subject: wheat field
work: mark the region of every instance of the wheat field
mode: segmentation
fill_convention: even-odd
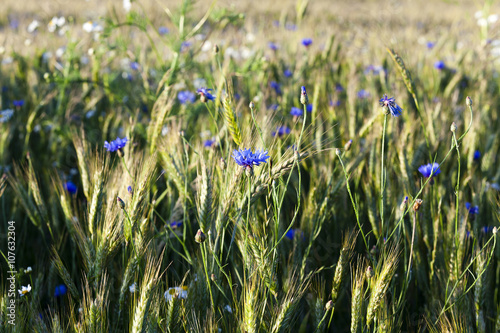
[[[500,6],[492,1],[306,1],[190,1],[3,0],[0,23],[0,332],[500,332],[500,251],[495,242],[500,220],[500,35]]]

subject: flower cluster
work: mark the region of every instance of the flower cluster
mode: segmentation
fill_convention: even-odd
[[[380,98],[380,106],[389,111],[391,115],[396,117],[400,115],[402,110],[402,108],[398,106],[395,102],[395,100],[393,97],[389,98],[385,94],[381,100]]]
[[[125,146],[128,141],[128,140],[126,137],[122,139],[121,140],[118,136],[117,139],[111,142],[105,141],[104,146],[109,152],[114,152],[121,149]]]
[[[267,151],[262,150],[258,150],[254,153],[249,149],[240,149],[233,151],[233,158],[237,164],[244,167],[251,168],[255,165],[259,165],[262,163],[266,163],[269,156]]]

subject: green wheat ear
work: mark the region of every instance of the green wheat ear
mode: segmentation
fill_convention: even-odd
[[[415,95],[415,89],[414,84],[409,71],[406,67],[402,58],[395,51],[391,49],[387,49],[388,53],[389,53],[396,64],[402,76],[407,89],[410,93],[410,94]]]
[[[232,107],[230,98],[228,96],[224,98],[223,103],[225,120],[229,130],[234,142],[235,142],[237,146],[241,146],[241,133],[238,124],[236,120],[236,116],[233,107]]]

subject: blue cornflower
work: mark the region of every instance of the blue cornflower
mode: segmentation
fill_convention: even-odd
[[[278,126],[275,131],[272,132],[272,136],[276,136],[281,137],[286,134],[289,134],[291,131],[291,129],[286,126]]]
[[[179,91],[177,97],[179,101],[181,104],[194,103],[196,98],[196,94],[190,91]]]
[[[311,113],[313,109],[313,105],[312,104],[308,104],[306,107],[306,111],[310,113]]]
[[[435,46],[435,42],[428,41],[426,45],[429,50],[433,48]]]
[[[159,27],[158,31],[161,36],[162,34],[162,36],[168,33],[169,31],[169,29],[163,26]]]
[[[14,100],[13,103],[14,106],[17,107],[22,107],[24,104],[24,100]]]
[[[343,92],[344,90],[343,86],[341,84],[337,83],[336,82],[335,89],[337,92]]]
[[[266,163],[269,156],[267,151],[262,150],[258,150],[254,153],[249,149],[240,149],[233,151],[233,158],[237,164],[244,167],[251,168],[255,165],[260,165],[260,163]]]
[[[292,106],[290,114],[295,117],[299,117],[303,115],[303,110],[301,108],[293,107]]]
[[[133,188],[129,185],[127,188],[128,193],[131,195],[133,195]]]
[[[367,90],[363,89],[359,91],[358,90],[357,97],[360,99],[366,99],[370,97],[371,96],[369,92]]]
[[[442,70],[446,67],[444,62],[442,61],[436,61],[434,64],[434,68],[438,70]]]
[[[291,23],[286,23],[285,25],[285,29],[287,30],[294,31],[298,28],[297,27],[295,24]]]
[[[281,85],[278,83],[274,81],[271,81],[270,83],[271,89],[272,87],[275,91],[277,95],[281,95],[282,93],[281,89]]]
[[[138,70],[140,66],[138,62],[134,61],[130,63],[130,68],[135,71],[137,71]]]
[[[175,230],[176,229],[182,227],[183,223],[182,221],[174,221],[170,223],[169,224],[171,229]]]
[[[271,50],[275,51],[279,49],[279,47],[276,43],[270,42],[268,42],[268,46]]]
[[[388,109],[390,111],[391,115],[396,117],[400,115],[402,110],[402,108],[398,106],[395,102],[395,100],[393,97],[389,98],[388,99],[387,95],[383,95],[385,96],[379,101],[381,106]]]
[[[341,101],[339,100],[335,100],[337,101],[330,100],[329,103],[329,105],[333,107],[337,107],[341,105]]]
[[[285,69],[284,71],[284,75],[286,78],[290,78],[293,74],[292,71],[288,70],[290,69]]]
[[[481,231],[484,233],[488,233],[492,232],[494,227],[492,226],[485,226],[481,228]]]
[[[272,104],[267,108],[272,110],[275,111],[278,109],[279,105],[277,104]]]
[[[67,289],[66,285],[62,284],[57,286],[56,285],[54,293],[54,297],[58,297],[63,296],[67,293]]]
[[[297,229],[291,229],[286,232],[285,237],[291,240],[293,240],[294,237],[296,232],[297,232]]]
[[[306,38],[302,39],[301,43],[306,47],[309,47],[312,43],[313,42],[311,38]]]
[[[114,152],[121,149],[125,146],[128,141],[128,140],[126,137],[122,139],[121,140],[118,136],[117,139],[111,142],[105,141],[104,146],[109,152]]]
[[[64,189],[69,192],[67,193],[73,194],[77,193],[77,187],[73,182],[69,181],[64,184]]]
[[[477,215],[479,212],[479,207],[477,206],[472,206],[472,204],[468,202],[465,203],[466,208],[468,211],[470,215]]]
[[[197,92],[200,96],[200,100],[203,102],[205,102],[209,100],[215,100],[215,96],[214,96],[209,92],[213,90],[214,89],[201,88],[197,90]]]
[[[205,148],[209,148],[213,147],[216,143],[216,140],[214,139],[209,139],[204,141],[204,146]]]
[[[423,176],[427,178],[431,176],[432,173],[432,177],[437,176],[441,171],[438,163],[431,163],[433,164],[428,163],[430,164],[420,166],[418,169],[418,170]]]
[[[189,48],[192,44],[192,42],[188,41],[186,41],[182,43],[181,46],[180,50],[181,52],[184,51]]]
[[[474,153],[473,158],[474,161],[476,161],[480,160],[481,156],[481,152],[478,150],[477,149]]]
[[[296,235],[300,235],[303,241],[304,239],[305,241],[304,233],[299,229],[291,229],[286,232],[285,237],[291,240],[293,240]]]

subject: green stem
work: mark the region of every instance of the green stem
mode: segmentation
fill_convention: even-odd
[[[382,230],[382,234],[384,231],[384,204],[385,186],[385,182],[384,161],[385,141],[386,129],[387,119],[388,115],[386,113],[384,116],[384,121],[382,138],[381,157],[381,168],[380,172],[381,176],[381,186],[380,184],[381,194],[380,211]]]
[[[351,192],[349,184],[349,176],[346,170],[342,160],[340,154],[337,154],[338,157],[343,169],[346,181],[346,186],[352,203],[356,218],[359,229],[362,235],[363,240],[367,251],[369,251],[368,245],[363,231],[360,223],[358,210]]]

